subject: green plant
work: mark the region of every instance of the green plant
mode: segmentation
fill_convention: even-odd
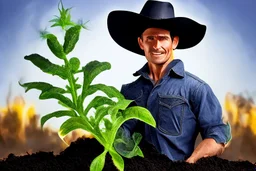
[[[142,107],[137,106],[129,107],[132,100],[127,100],[115,87],[102,84],[92,84],[95,77],[102,72],[111,69],[111,64],[107,62],[91,61],[81,68],[79,59],[76,57],[67,58],[67,56],[74,48],[79,39],[80,32],[82,28],[86,29],[85,24],[81,22],[77,24],[71,21],[70,8],[66,9],[63,6],[62,2],[60,2],[58,8],[61,15],[50,21],[54,23],[51,27],[60,26],[65,33],[64,44],[60,44],[56,36],[46,31],[41,31],[41,37],[45,38],[48,46],[52,53],[58,58],[64,61],[64,65],[58,65],[51,62],[49,60],[38,54],[32,54],[24,57],[25,59],[30,61],[44,72],[61,78],[68,81],[68,85],[64,88],[57,87],[45,82],[37,82],[19,83],[23,88],[24,86],[26,92],[32,89],[36,89],[41,91],[39,99],[43,100],[48,99],[57,99],[60,105],[62,105],[68,109],[64,110],[56,111],[55,112],[45,115],[41,118],[41,128],[45,123],[45,122],[54,117],[60,118],[58,117],[68,116],[69,118],[60,126],[59,133],[60,137],[62,138],[70,132],[76,129],[83,129],[91,133],[104,147],[104,151],[97,157],[93,160],[90,166],[90,170],[94,171],[98,171],[103,169],[107,152],[111,155],[114,165],[120,170],[124,170],[124,160],[114,147],[114,144],[123,143],[128,143],[128,151],[123,150],[121,153],[124,157],[132,157],[136,155],[143,156],[142,152],[138,146],[142,136],[136,132],[132,137],[132,139],[122,136],[123,130],[122,132],[121,126],[124,122],[130,119],[138,119],[154,127],[156,124],[154,119],[148,110]],[[97,92],[98,91],[104,92],[105,96],[96,96],[90,101],[88,105],[84,107],[85,98]],[[76,75],[80,73],[83,73],[83,84],[78,84],[79,77]],[[89,117],[89,111],[92,109],[96,110],[95,111],[94,115]],[[71,95],[72,99],[69,99],[66,94]],[[117,131],[119,136],[116,137]]]

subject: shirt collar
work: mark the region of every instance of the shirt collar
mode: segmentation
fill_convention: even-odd
[[[184,71],[184,66],[183,62],[179,59],[175,59],[169,63],[167,67],[167,71],[168,75],[172,75],[173,74],[177,76],[179,76],[183,78],[185,74],[184,75],[185,69]],[[149,71],[148,63],[147,63],[139,70],[137,71],[132,75],[137,76],[141,75],[143,76],[148,75]]]

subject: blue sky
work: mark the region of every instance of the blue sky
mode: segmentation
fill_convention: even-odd
[[[212,1],[208,0],[169,0],[174,5],[176,16],[183,16],[192,18],[202,23],[207,25],[207,32],[203,41],[197,46],[191,49],[175,51],[175,57],[184,61],[186,70],[198,76],[207,82],[212,88],[221,103],[222,103],[227,92],[239,93],[247,91],[256,96],[256,77],[254,76],[256,72],[256,56],[255,58],[256,36],[256,19],[253,14],[256,6],[256,1],[252,0],[216,0]],[[6,98],[9,87],[11,84],[12,96],[22,95],[28,103],[35,104],[38,114],[44,114],[57,110],[58,106],[56,102],[51,100],[47,101],[38,101],[39,92],[35,90],[24,93],[24,89],[18,85],[18,80],[23,79],[25,82],[30,81],[48,81],[56,85],[62,86],[66,84],[57,78],[45,74],[40,71],[31,63],[23,59],[24,56],[33,53],[38,53],[46,57],[53,62],[60,62],[52,55],[47,47],[46,42],[40,39],[38,31],[45,28],[59,36],[63,36],[62,32],[55,28],[49,28],[50,24],[48,21],[58,14],[57,5],[59,0],[1,0],[0,3],[0,74],[0,107],[6,106]],[[108,34],[106,22],[108,13],[113,10],[127,10],[139,13],[146,0],[63,0],[64,7],[72,7],[71,14],[75,20],[82,19],[85,21],[90,20],[88,24],[89,30],[84,30],[81,34],[78,44],[71,55],[79,57],[83,65],[92,60],[107,61],[111,63],[112,67],[110,71],[107,71],[98,77],[95,81],[114,86],[119,89],[123,83],[127,83],[135,79],[131,74],[137,70],[146,62],[145,58],[127,51],[116,45]]]

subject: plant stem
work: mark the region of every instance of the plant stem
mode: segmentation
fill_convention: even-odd
[[[70,86],[71,92],[72,97],[74,104],[76,107],[77,109],[77,92],[75,86],[75,80],[73,74],[72,75],[70,67],[69,62],[65,56],[64,60],[65,62],[65,66],[67,70],[68,76],[68,81]]]

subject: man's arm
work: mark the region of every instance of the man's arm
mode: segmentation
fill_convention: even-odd
[[[217,155],[221,155],[224,152],[225,146],[223,143],[218,143],[212,138],[206,138],[200,143],[199,144],[196,148],[192,154],[186,161],[186,162],[190,163],[194,163],[199,159],[203,157],[208,157]]]
[[[199,159],[203,157],[217,156],[223,153],[225,148],[227,144],[232,138],[230,125],[228,123],[224,123],[222,117],[222,109],[220,104],[217,98],[208,84],[204,83],[199,86],[192,96],[193,110],[194,113],[197,114],[197,118],[199,125],[200,129],[200,133],[203,140],[196,148],[191,155],[186,161],[190,163],[195,163]]]

